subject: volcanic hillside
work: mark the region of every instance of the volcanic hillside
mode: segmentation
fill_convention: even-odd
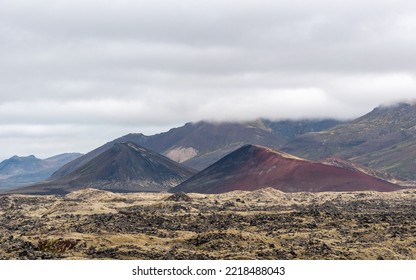
[[[304,158],[316,160],[332,156],[337,156],[392,175],[396,178],[404,180],[416,180],[416,104],[401,103],[393,106],[381,106],[376,108],[367,114],[353,121],[319,132],[307,133],[288,143],[281,148],[284,151]]]
[[[287,120],[275,122],[264,120],[257,120],[257,121],[241,123],[237,122],[221,122],[216,123],[203,121],[194,123],[188,123],[181,127],[173,128],[166,132],[150,136],[146,136],[140,133],[134,133],[126,135],[105,144],[64,166],[52,175],[50,179],[58,179],[70,173],[88,162],[101,153],[109,149],[116,143],[131,142],[161,154],[173,160],[184,164],[194,169],[201,170],[207,167],[229,153],[246,144],[253,144],[277,148],[281,146],[300,134],[312,131],[319,131],[334,126],[340,122],[333,120],[316,120],[294,121]]]
[[[104,189],[118,192],[165,191],[178,184],[193,175],[195,171],[156,153],[130,142],[126,143],[116,143],[109,149],[100,154],[88,162],[62,178],[33,186],[16,190],[19,193],[30,193],[34,194],[39,193],[43,194],[48,193],[67,193],[74,190],[87,187],[99,189]]]
[[[207,168],[171,190],[173,192],[216,193],[222,193],[237,190],[255,190],[267,187],[271,187],[286,192],[309,192],[332,191],[362,191],[366,190],[385,191],[393,191],[401,188],[396,185],[364,173],[357,170],[353,170],[298,158],[288,154],[263,147],[251,145],[246,145],[231,153]]]

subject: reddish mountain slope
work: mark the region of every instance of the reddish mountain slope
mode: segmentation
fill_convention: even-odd
[[[254,190],[267,187],[272,187],[279,190],[287,192],[309,192],[332,191],[361,191],[365,190],[386,191],[392,191],[400,189],[399,186],[369,175],[359,171],[301,159],[288,154],[263,147],[250,145],[245,145],[220,160],[171,190],[173,192],[221,193],[236,190]]]

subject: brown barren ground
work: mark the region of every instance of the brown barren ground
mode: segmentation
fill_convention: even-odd
[[[405,190],[387,193],[367,192],[343,193],[285,193],[268,188],[250,192],[239,191],[216,195],[151,193],[121,194],[89,189],[74,192],[64,196],[44,196],[10,195],[0,197],[0,259],[416,259],[416,190]]]

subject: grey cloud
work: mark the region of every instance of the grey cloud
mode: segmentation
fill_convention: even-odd
[[[416,2],[408,0],[388,1],[353,0],[349,1],[326,0],[310,1],[291,0],[223,1],[161,1],[109,1],[3,0],[0,4],[0,130],[0,144],[8,149],[0,158],[10,156],[12,141],[14,153],[19,153],[19,144],[36,153],[55,153],[72,149],[81,151],[129,132],[158,132],[162,129],[200,119],[223,120],[244,120],[257,117],[282,118],[333,117],[346,119],[361,115],[379,104],[414,98],[416,90],[414,51],[416,47]],[[90,131],[94,131],[93,139],[79,141]],[[69,126],[73,128],[64,137],[61,133]],[[50,144],[36,146],[37,141]],[[53,146],[51,139],[62,144]]]

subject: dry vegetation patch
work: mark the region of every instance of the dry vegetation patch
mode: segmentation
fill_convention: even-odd
[[[251,192],[240,191],[216,195],[150,193],[118,194],[90,189],[86,189],[63,196],[33,196],[13,195],[0,197],[0,259],[7,259],[416,259],[416,190],[410,190],[388,193],[367,192],[351,193],[283,193],[270,188]]]

